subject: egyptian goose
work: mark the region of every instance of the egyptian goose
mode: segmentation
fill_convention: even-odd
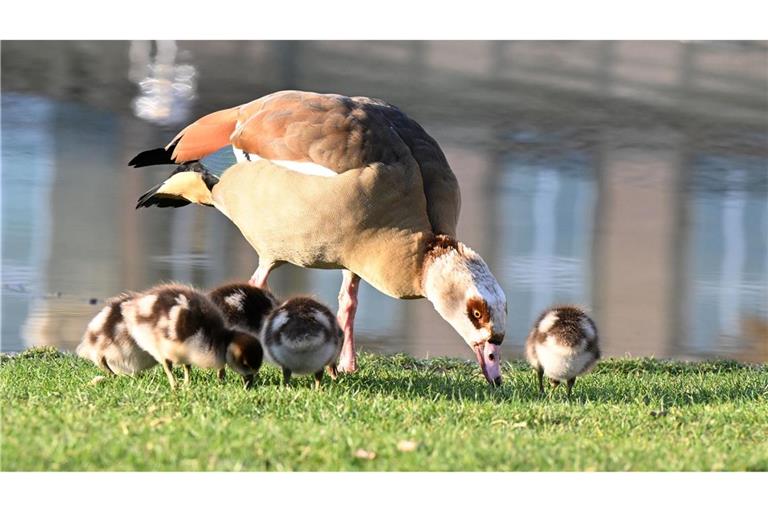
[[[601,356],[598,344],[598,335],[595,323],[581,308],[574,306],[555,306],[544,311],[537,319],[526,341],[526,358],[536,371],[540,393],[544,393],[543,376],[547,376],[556,388],[560,382],[567,382],[567,394],[569,399],[576,377],[590,370]]]
[[[157,364],[156,359],[138,346],[129,332],[123,318],[121,307],[123,303],[136,297],[134,293],[128,292],[107,300],[107,303],[89,323],[80,344],[76,348],[77,355],[93,362],[108,374],[129,375],[134,375]]]
[[[292,374],[313,374],[315,378],[315,387],[319,388],[326,365],[334,368],[342,346],[342,332],[335,317],[326,306],[310,298],[304,297],[296,297],[288,300],[270,313],[263,326],[261,336],[264,348],[268,357],[283,369],[283,384],[288,385]]]
[[[250,334],[227,327],[223,316],[214,303],[203,294],[187,286],[172,284],[155,287],[122,304],[122,313],[129,331],[136,343],[162,365],[172,389],[177,386],[171,369],[173,364],[183,364],[185,384],[189,384],[190,366],[221,369],[227,364],[242,376],[246,387],[250,386],[262,363],[263,352],[258,338]]]
[[[304,267],[344,270],[337,317],[345,335],[339,368],[349,372],[357,370],[353,331],[360,277],[388,296],[403,299],[427,298],[473,350],[488,382],[500,384],[499,348],[504,338],[507,312],[505,294],[479,254],[454,238],[461,203],[458,183],[438,143],[415,122],[396,107],[376,99],[296,91],[280,91],[236,107],[209,114],[183,129],[166,147],[140,153],[128,163],[136,167],[160,164],[180,164],[169,178],[140,197],[136,207],[177,207],[192,203],[213,206],[230,219],[259,254],[259,265],[250,281],[265,289],[270,271],[287,262]],[[227,169],[219,179],[208,172],[197,160],[229,144],[240,162]]]

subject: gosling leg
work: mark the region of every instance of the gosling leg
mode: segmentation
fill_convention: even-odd
[[[336,380],[338,376],[338,371],[336,363],[333,363],[327,367],[328,372],[330,376],[333,380]]]
[[[176,382],[172,372],[172,362],[164,359],[162,362],[162,365],[169,382],[169,385],[173,391],[176,387]]]
[[[322,370],[319,371],[314,374],[315,384],[315,389],[319,389],[321,385],[322,379],[324,374],[324,370],[320,369]]]
[[[190,371],[191,367],[188,363],[183,365],[184,379],[184,385],[189,387],[190,383]]]
[[[575,377],[570,379],[567,382],[567,396],[569,400],[571,397],[572,388],[573,388],[576,379]]]
[[[536,370],[538,381],[539,394],[544,395],[543,374],[544,374],[543,369],[542,367],[537,367]]]
[[[244,389],[249,389],[252,387],[254,379],[254,375],[252,374],[248,374],[250,375],[244,375],[242,376],[244,385]]]
[[[102,357],[100,361],[99,366],[111,376],[112,376],[116,375],[114,371],[110,368],[107,362],[106,357]]]
[[[223,367],[217,370],[217,377],[220,382],[224,382],[225,378],[225,368]]]
[[[284,386],[288,386],[291,378],[292,373],[291,370],[287,369],[288,368],[283,368],[283,384]]]

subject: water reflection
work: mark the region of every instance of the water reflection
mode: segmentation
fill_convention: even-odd
[[[591,306],[591,253],[596,187],[589,160],[582,152],[572,152],[543,159],[538,157],[536,147],[517,151],[506,156],[502,163],[503,167],[498,207],[500,238],[499,247],[503,260],[497,272],[501,281],[506,285],[510,321],[513,326],[527,326],[545,308],[555,303],[575,303]]]
[[[156,43],[4,42],[2,49],[2,228],[3,232],[2,349],[8,351],[42,343],[72,348],[97,307],[88,301],[172,279],[206,287],[249,276],[257,264],[256,255],[226,218],[207,208],[133,211],[136,196],[165,177],[168,169],[127,170],[126,163],[136,152],[161,143],[191,118],[286,87],[383,96],[413,115],[439,140],[461,184],[463,204],[459,235],[486,258],[508,295],[510,320],[505,356],[520,356],[526,331],[541,308],[556,302],[579,303],[591,309],[600,326],[606,353],[684,357],[734,357],[744,360],[768,360],[768,114],[765,45],[598,42],[569,43],[485,42],[207,42]],[[363,285],[357,323],[364,347],[381,351],[470,357],[461,340],[425,301],[395,301]],[[312,293],[334,305],[341,273],[281,267],[270,280],[279,294]],[[226,149],[205,160],[220,171],[234,161]]]
[[[129,49],[130,61],[129,78],[138,85],[140,94],[132,101],[133,112],[139,118],[162,125],[174,125],[182,123],[189,118],[191,104],[195,97],[196,83],[196,71],[192,65],[180,65],[176,63],[178,54],[176,42],[170,41],[157,41],[155,55],[152,56],[152,43],[148,41],[132,41]]]
[[[48,207],[48,200],[53,184],[54,169],[52,147],[48,142],[52,139],[51,120],[54,108],[52,102],[39,98],[26,98],[23,104],[24,108],[14,108],[4,93],[2,105],[3,122],[2,139],[2,234],[3,242],[2,283],[2,341],[3,351],[8,344],[11,350],[18,348],[22,327],[47,291],[44,269],[50,253],[48,242],[50,237],[52,221]],[[14,126],[13,130],[6,130],[5,126]]]
[[[690,342],[698,351],[716,354],[725,347],[730,351],[739,350],[745,343],[755,345],[752,349],[766,356],[765,338],[760,342],[754,334],[745,336],[745,327],[756,322],[768,308],[768,292],[764,283],[768,272],[768,236],[768,203],[766,195],[768,177],[765,170],[765,162],[758,158],[743,157],[733,158],[702,155],[693,162],[691,206],[692,226],[690,240],[692,265],[687,275],[692,289],[689,316],[693,319]],[[707,333],[719,333],[713,337]]]

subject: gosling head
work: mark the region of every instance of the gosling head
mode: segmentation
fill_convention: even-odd
[[[226,353],[226,362],[228,366],[243,377],[246,389],[252,385],[253,379],[260,369],[263,359],[263,350],[260,342],[258,338],[249,333],[238,330],[230,331],[231,338],[227,346]]]

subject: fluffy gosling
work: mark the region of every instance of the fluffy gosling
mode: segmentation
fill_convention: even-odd
[[[208,296],[222,313],[228,326],[250,334],[259,338],[263,323],[268,314],[278,305],[277,299],[269,292],[258,287],[245,283],[233,283],[220,286],[210,291]],[[218,372],[219,379],[223,379],[225,369],[221,368]]]
[[[268,357],[283,369],[283,384],[288,385],[292,374],[313,374],[315,379],[315,387],[319,388],[323,375],[325,366],[335,367],[342,345],[342,332],[334,315],[326,306],[310,298],[304,297],[291,298],[271,312],[263,325],[261,338]]]
[[[172,364],[183,365],[185,384],[189,384],[190,365],[221,370],[226,364],[242,376],[246,388],[250,386],[262,363],[263,351],[257,338],[251,334],[230,328],[226,324],[222,314],[213,302],[203,294],[187,286],[173,284],[154,287],[137,297],[122,304],[122,313],[129,331],[138,345],[162,365],[172,389],[177,386],[172,371]]]
[[[157,361],[147,352],[138,346],[128,330],[121,311],[121,305],[125,302],[133,299],[138,295],[129,292],[109,299],[107,303],[89,323],[86,329],[80,344],[76,348],[77,355],[93,362],[108,374],[117,375],[134,375],[155,365]]]
[[[544,393],[543,376],[547,376],[556,388],[560,382],[567,382],[567,394],[570,399],[576,377],[589,371],[601,356],[598,344],[598,334],[594,321],[581,309],[574,306],[557,306],[545,310],[538,318],[526,341],[526,358],[536,371],[540,393]]]
[[[245,283],[234,283],[220,286],[212,290],[208,294],[209,298],[218,306],[229,326],[258,336],[261,330],[264,321],[267,316],[278,304],[277,299],[269,292],[258,287]]]

